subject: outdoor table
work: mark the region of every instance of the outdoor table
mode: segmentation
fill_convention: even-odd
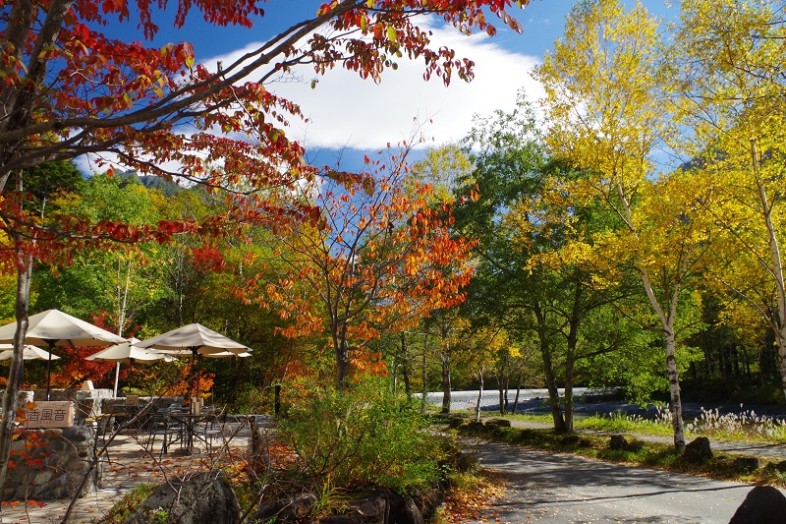
[[[182,449],[188,454],[192,454],[194,449],[194,442],[195,438],[200,439],[207,444],[205,437],[198,434],[196,428],[203,423],[206,425],[210,423],[214,423],[218,421],[218,415],[209,413],[172,413],[170,416],[172,420],[180,425],[182,432],[181,443],[183,444]]]
[[[113,418],[115,424],[119,426],[135,417],[139,413],[143,406],[138,404],[113,404],[107,414]]]

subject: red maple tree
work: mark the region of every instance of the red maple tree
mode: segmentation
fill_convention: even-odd
[[[405,151],[383,163],[365,159],[370,170],[360,184],[338,174],[316,186],[303,186],[301,201],[313,206],[312,220],[271,223],[268,229],[274,233],[272,246],[279,261],[290,267],[286,277],[273,282],[254,277],[242,291],[246,299],[277,310],[281,318],[293,320],[281,333],[293,338],[325,333],[335,358],[337,387],[344,387],[353,367],[377,374],[383,372],[384,362],[366,348],[368,343],[387,331],[406,329],[435,309],[455,306],[465,300],[463,289],[473,274],[469,262],[471,242],[453,235],[451,228],[453,221],[448,204],[433,204],[430,186],[409,183]]]
[[[507,11],[526,2],[509,0],[334,0],[317,6],[313,15],[282,30],[239,60],[213,69],[196,63],[192,44],[183,42],[156,48],[137,41],[113,39],[109,23],[136,21],[145,40],[149,42],[159,31],[156,21],[170,2],[141,0],[0,0],[0,227],[9,234],[3,253],[17,271],[17,332],[0,433],[0,485],[4,481],[21,371],[21,350],[27,327],[27,307],[32,260],[54,256],[58,247],[79,248],[79,242],[98,239],[129,242],[151,239],[160,241],[188,232],[219,235],[241,221],[256,219],[260,209],[270,212],[275,207],[260,199],[255,206],[238,207],[236,211],[201,221],[165,221],[154,226],[134,227],[118,222],[85,223],[70,216],[50,216],[44,221],[25,212],[24,171],[45,161],[69,159],[87,153],[112,153],[138,172],[188,180],[211,186],[246,191],[275,187],[294,188],[299,182],[320,176],[319,170],[305,164],[301,145],[289,139],[284,131],[289,118],[300,116],[297,104],[279,97],[266,85],[269,78],[301,65],[310,65],[320,74],[338,65],[375,80],[394,62],[388,57],[403,56],[424,60],[426,77],[437,76],[447,84],[454,74],[466,79],[472,78],[472,60],[456,57],[451,49],[433,46],[428,33],[417,26],[418,15],[434,13],[465,34],[479,29],[493,35],[495,28],[486,17],[490,14],[516,30],[519,26]],[[183,27],[191,11],[198,11],[209,24],[250,26],[264,16],[263,0],[176,0],[175,27]],[[175,172],[164,167],[173,164],[183,166]]]

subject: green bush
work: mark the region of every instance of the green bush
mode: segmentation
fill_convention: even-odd
[[[270,388],[262,388],[255,385],[246,384],[239,389],[232,405],[232,411],[238,413],[267,413],[272,412],[272,402]]]
[[[297,453],[297,474],[309,479],[318,492],[329,493],[336,489],[372,485],[402,492],[408,488],[424,486],[436,481],[439,475],[440,441],[427,431],[427,422],[419,411],[418,403],[408,403],[392,395],[387,380],[375,379],[353,387],[346,391],[325,390],[302,397],[289,404],[286,417],[279,425],[282,437]]]

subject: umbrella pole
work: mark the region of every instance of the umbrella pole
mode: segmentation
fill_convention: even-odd
[[[50,399],[50,395],[51,373],[51,368],[52,352],[54,348],[54,344],[50,342],[48,343],[49,349],[49,354],[47,360],[47,381],[46,396],[46,400],[49,401]]]
[[[117,362],[116,365],[115,375],[114,388],[114,397],[116,398],[118,397],[118,393],[120,366],[120,362]]]
[[[192,375],[190,397],[190,405],[193,401],[198,387],[198,377],[197,373],[199,362],[197,356],[196,350],[192,350],[192,370],[191,368]],[[191,407],[192,413],[194,408],[192,404]]]

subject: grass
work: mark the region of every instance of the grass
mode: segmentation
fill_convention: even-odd
[[[661,436],[672,436],[672,429],[670,424],[666,424],[658,420],[648,420],[638,417],[631,417],[615,413],[608,417],[598,416],[587,417],[576,421],[574,424],[575,429],[617,433],[635,433],[644,435]]]
[[[786,425],[782,419],[776,419],[772,417],[756,414],[752,409],[735,414],[721,415],[718,410],[708,410],[702,409],[701,415],[686,425],[686,430],[689,434],[713,437],[725,440],[782,443],[786,442]]]
[[[699,417],[691,421],[686,421],[685,432],[687,437],[692,438],[703,436],[714,439],[741,442],[762,442],[778,444],[786,443],[786,422],[780,419],[756,414],[752,409],[740,413],[721,415],[718,410],[708,410],[702,409]],[[670,437],[673,433],[670,414],[666,409],[659,409],[655,419],[645,419],[639,416],[630,416],[616,413],[606,416],[597,415],[574,418],[574,430],[597,431],[609,433],[632,433],[640,435]],[[552,419],[550,414],[516,414],[503,417],[509,419],[551,425]]]
[[[131,491],[124,495],[122,499],[114,505],[107,515],[100,520],[100,524],[120,524],[126,521],[137,507],[146,500],[149,496],[158,486],[157,484],[140,484],[133,488]]]

